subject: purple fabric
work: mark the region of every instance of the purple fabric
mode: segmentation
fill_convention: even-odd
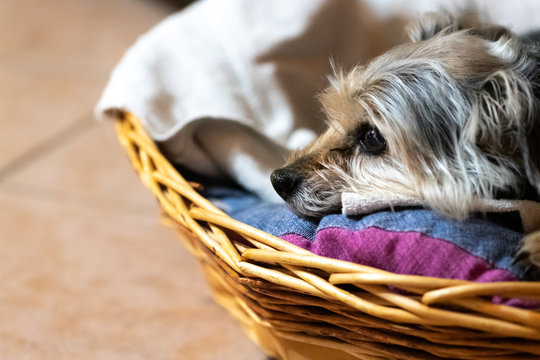
[[[483,282],[502,281],[517,281],[518,277],[506,269],[496,268],[483,259],[470,253],[446,240],[430,237],[414,231],[392,231],[372,227],[357,231],[339,228],[327,228],[319,231],[315,241],[311,241],[297,234],[286,234],[281,237],[287,241],[321,256],[362,264],[399,274],[406,274],[461,279]]]
[[[398,274],[416,275],[484,282],[505,281],[518,281],[519,277],[507,270],[495,267],[484,259],[472,254],[449,241],[428,236],[412,231],[390,231],[374,227],[356,231],[339,228],[327,228],[319,231],[314,242],[298,234],[286,234],[280,237],[289,242],[312,252],[317,255],[351,262],[366,265]],[[525,308],[539,308],[540,303],[521,299],[508,299],[500,297],[492,297],[493,303]]]

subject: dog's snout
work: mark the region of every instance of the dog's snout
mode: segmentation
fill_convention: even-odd
[[[292,168],[286,167],[275,170],[271,173],[271,182],[274,188],[279,195],[285,200],[291,197],[298,185],[300,181],[300,177],[297,171]]]

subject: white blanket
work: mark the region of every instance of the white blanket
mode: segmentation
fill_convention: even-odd
[[[327,85],[326,75],[331,72],[330,58],[345,69],[366,61],[401,40],[403,20],[427,10],[436,10],[443,1],[373,0],[360,1],[354,0],[200,0],[183,11],[168,18],[140,38],[127,52],[114,71],[95,110],[97,118],[104,118],[114,110],[129,111],[137,116],[171,161],[206,175],[231,177],[248,189],[268,200],[279,200],[269,181],[270,172],[281,165],[290,150],[304,146],[324,127],[324,120],[314,95]],[[533,0],[494,3],[484,0],[495,19],[522,31],[527,29],[527,14],[537,14],[538,4]]]

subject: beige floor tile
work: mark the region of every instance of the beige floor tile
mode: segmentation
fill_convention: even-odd
[[[1,217],[0,258],[0,359],[123,359],[219,359],[250,360],[263,359],[261,353],[250,343],[227,313],[212,302],[197,263],[177,241],[175,234],[158,223],[154,217],[103,210],[98,211],[78,204],[51,202],[47,199],[28,198],[4,185],[0,187],[0,208],[7,209]]]
[[[161,2],[128,0],[50,0],[46,1],[30,0],[2,0],[0,4],[0,169],[16,161],[36,145],[57,133],[82,117],[89,115],[107,81],[110,72],[128,46],[140,35],[174,9],[162,6]]]
[[[118,0],[1,0],[0,5],[0,25],[4,31],[0,32],[0,55],[10,58],[23,56],[38,63],[59,61],[60,68],[63,64],[74,64],[85,65],[89,67],[104,66],[108,68],[116,62],[127,47],[140,35],[176,9],[164,5],[162,1]]]
[[[80,120],[84,117],[89,118],[93,105],[97,100],[101,85],[96,82],[84,82],[68,76],[56,75],[52,76],[44,72],[26,71],[21,70],[11,71],[10,66],[0,67],[0,168],[11,164],[41,142],[66,128],[72,123]]]
[[[116,138],[116,134],[112,123],[103,123],[88,119],[89,124],[82,126],[80,131],[60,147],[51,149],[49,153],[43,154],[37,158],[30,164],[8,176],[4,181],[18,191],[37,196],[46,196],[57,201],[77,201],[88,206],[108,208],[131,212],[143,212],[151,216],[158,213],[156,202],[150,191],[146,189],[131,166],[127,156]]]

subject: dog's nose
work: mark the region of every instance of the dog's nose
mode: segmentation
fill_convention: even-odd
[[[285,167],[273,171],[271,175],[271,182],[274,188],[279,195],[285,200],[291,197],[300,182],[300,177],[294,169]]]

